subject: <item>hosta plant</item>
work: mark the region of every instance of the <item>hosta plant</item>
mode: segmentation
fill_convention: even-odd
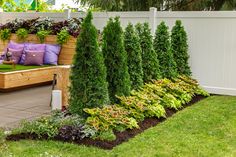
[[[206,91],[200,87],[197,81],[198,80],[192,79],[192,78],[188,76],[183,75],[181,76],[177,77],[186,83],[187,83],[188,85],[189,83],[194,90],[194,92],[196,95],[209,96],[211,95]]]
[[[90,115],[87,119],[86,122],[88,124],[94,127],[97,131],[102,132],[112,130],[116,130],[121,131],[127,129],[138,128],[138,126],[137,122],[134,118],[130,117],[128,117],[129,113],[129,111],[117,105],[113,105],[111,106],[106,106],[102,108],[84,109],[85,112]]]
[[[131,110],[130,115],[131,116],[132,116],[140,121],[148,117],[154,117],[158,118],[165,117],[165,111],[162,105],[160,105],[159,101],[159,97],[157,96],[156,95],[157,99],[154,98],[154,99],[151,98],[152,96],[148,94],[144,95],[142,95],[143,93],[139,94],[143,96],[138,96],[120,97],[119,98],[121,102],[121,106],[127,109],[127,110]]]

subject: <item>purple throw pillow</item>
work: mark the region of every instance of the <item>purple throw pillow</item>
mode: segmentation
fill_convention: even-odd
[[[44,55],[45,52],[43,51],[29,50],[25,50],[25,58],[24,65],[43,65],[43,61]]]
[[[12,41],[11,40],[8,44],[8,48],[14,49],[21,50],[23,51],[25,44],[26,43],[16,43]]]
[[[18,64],[21,58],[23,51],[23,49],[14,49],[10,48],[8,49],[9,51],[12,55],[12,60],[17,64]]]
[[[44,64],[55,65],[59,64],[58,63],[58,57],[61,50],[61,46],[60,45],[56,45],[46,44],[46,50],[44,56]]]
[[[23,51],[25,43],[17,43],[13,41],[11,41],[7,44],[9,45],[4,49],[2,56],[5,56],[7,49],[8,48],[19,50]]]
[[[46,45],[44,44],[37,44],[29,43],[25,43],[25,44],[22,56],[20,62],[20,64],[24,64],[26,57],[26,51],[38,51],[45,52],[45,49]]]

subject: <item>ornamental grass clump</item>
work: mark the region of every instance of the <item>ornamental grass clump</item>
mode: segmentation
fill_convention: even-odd
[[[154,42],[154,47],[156,54],[157,52],[157,57],[159,61],[160,66],[160,70],[163,78],[169,78],[176,77],[177,75],[176,64],[174,60],[172,51],[171,51],[168,28],[164,22],[161,22],[160,25],[158,25],[155,35]]]
[[[104,63],[104,59],[102,53],[99,49],[98,42],[98,35],[97,31],[95,27],[92,23],[92,14],[90,11],[87,16],[82,23],[81,32],[77,40],[76,51],[74,58],[72,70],[70,78],[71,82],[70,90],[69,109],[72,114],[78,114],[85,117],[86,115],[83,110],[84,108],[88,108],[101,107],[109,104],[108,85],[106,78],[106,68]]]
[[[118,17],[114,18],[114,19],[110,18],[106,26],[103,31],[103,38],[102,49],[104,56],[105,60],[105,64],[107,68],[107,79],[109,86],[108,86],[110,98],[112,102],[117,102],[116,94],[118,96],[128,96],[130,93],[131,84],[130,80],[130,76],[128,71],[127,60],[127,55],[125,51],[124,42],[123,31]]]
[[[148,23],[141,24],[139,23],[134,27],[136,27],[136,31],[139,37],[139,41],[141,46],[142,54],[142,61],[143,73],[144,77],[143,78],[144,82],[148,82],[154,79],[160,79],[161,77],[159,66],[159,62],[156,54],[153,48],[153,42],[150,28],[149,27]]]
[[[136,89],[140,88],[143,84],[143,75],[142,62],[141,47],[139,41],[138,36],[134,29],[133,25],[130,22],[126,28],[124,37],[125,49],[127,53],[128,58],[127,58],[129,74],[130,74],[131,86],[132,89]]]
[[[177,20],[174,27],[172,28],[171,41],[171,46],[175,62],[176,62],[177,66],[177,70],[180,75],[185,75],[189,76],[191,75],[191,71],[190,67],[188,63],[189,56],[188,52],[187,35],[187,34],[184,29],[180,20]]]

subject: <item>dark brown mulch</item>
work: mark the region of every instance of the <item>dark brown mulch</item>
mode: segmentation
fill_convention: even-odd
[[[87,138],[80,140],[72,141],[74,140],[67,140],[63,139],[60,137],[55,137],[54,140],[61,141],[70,142],[78,144],[80,144],[88,146],[93,146],[98,147],[103,149],[107,149],[111,150],[112,149],[116,146],[122,143],[127,141],[131,138],[132,138],[138,134],[142,133],[142,132],[151,127],[155,126],[160,123],[166,120],[165,118],[158,119],[156,118],[147,118],[143,121],[138,123],[140,128],[136,129],[128,130],[126,130],[122,132],[115,132],[116,138],[116,140],[112,141],[92,140],[94,139]],[[22,134],[14,135],[9,135],[6,139],[10,141],[18,141],[22,139],[33,139],[31,140],[39,139],[39,137],[35,134],[25,133],[20,133]],[[199,101],[205,98],[204,96],[195,96],[192,101],[185,105],[183,109],[194,104]],[[167,118],[170,117],[178,111],[169,109],[166,109],[167,117]],[[42,136],[40,139],[46,139],[49,137],[45,136]]]

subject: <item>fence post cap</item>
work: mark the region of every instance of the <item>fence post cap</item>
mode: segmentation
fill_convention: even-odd
[[[157,11],[157,8],[155,7],[150,7],[149,10],[152,11]]]

